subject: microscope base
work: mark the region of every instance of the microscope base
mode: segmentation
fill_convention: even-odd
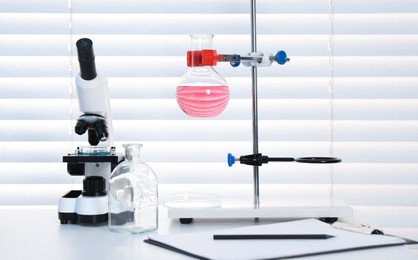
[[[58,216],[61,224],[78,224],[78,215],[75,213],[64,213],[58,212]]]
[[[66,224],[70,223],[73,224],[77,224],[78,222],[78,216],[76,212],[77,199],[80,195],[81,197],[82,191],[80,190],[72,190],[63,196],[59,199],[58,210],[58,215],[59,219],[61,222],[61,224]]]
[[[107,196],[93,197],[82,197],[82,190],[72,190],[62,197],[60,198],[58,208],[58,217],[61,224],[77,224],[94,225],[98,225],[107,223],[108,219],[107,206]]]

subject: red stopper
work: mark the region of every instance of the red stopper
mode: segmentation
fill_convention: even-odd
[[[188,67],[207,66],[216,66],[217,62],[221,60],[221,55],[218,55],[216,50],[200,50],[196,51],[188,51],[187,54],[187,65]]]

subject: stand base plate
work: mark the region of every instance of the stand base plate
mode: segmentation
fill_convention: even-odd
[[[195,218],[212,219],[235,219],[258,218],[328,218],[353,217],[353,209],[341,201],[328,202],[330,201],[289,201],[281,203],[278,205],[261,205],[257,210],[252,206],[237,206],[210,208],[168,208],[168,218],[191,219]]]

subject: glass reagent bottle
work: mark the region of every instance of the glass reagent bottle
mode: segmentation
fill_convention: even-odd
[[[125,161],[116,166],[111,175],[109,185],[109,228],[111,231],[131,234],[138,234],[158,229],[158,182],[154,171],[145,163],[141,161],[140,152],[141,144],[124,144],[125,152]]]

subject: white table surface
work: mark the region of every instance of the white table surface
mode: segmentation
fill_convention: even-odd
[[[107,226],[82,226],[69,224],[61,225],[58,216],[56,208],[44,206],[22,207],[15,206],[11,207],[3,206],[0,209],[0,259],[5,260],[11,259],[15,260],[22,259],[67,259],[71,260],[80,259],[99,260],[114,259],[118,260],[129,259],[192,259],[186,256],[142,242],[149,234],[135,235],[129,235],[110,232]],[[163,206],[160,210],[159,228],[156,232],[160,234],[196,232],[254,225],[254,220],[212,220],[196,219],[191,225],[182,225],[176,220],[168,219],[166,210]],[[418,245],[409,245],[349,252],[311,257],[306,257],[302,259],[340,259],[394,259],[398,260],[409,259],[418,259]],[[258,224],[269,224],[278,221],[268,220],[261,220]]]

